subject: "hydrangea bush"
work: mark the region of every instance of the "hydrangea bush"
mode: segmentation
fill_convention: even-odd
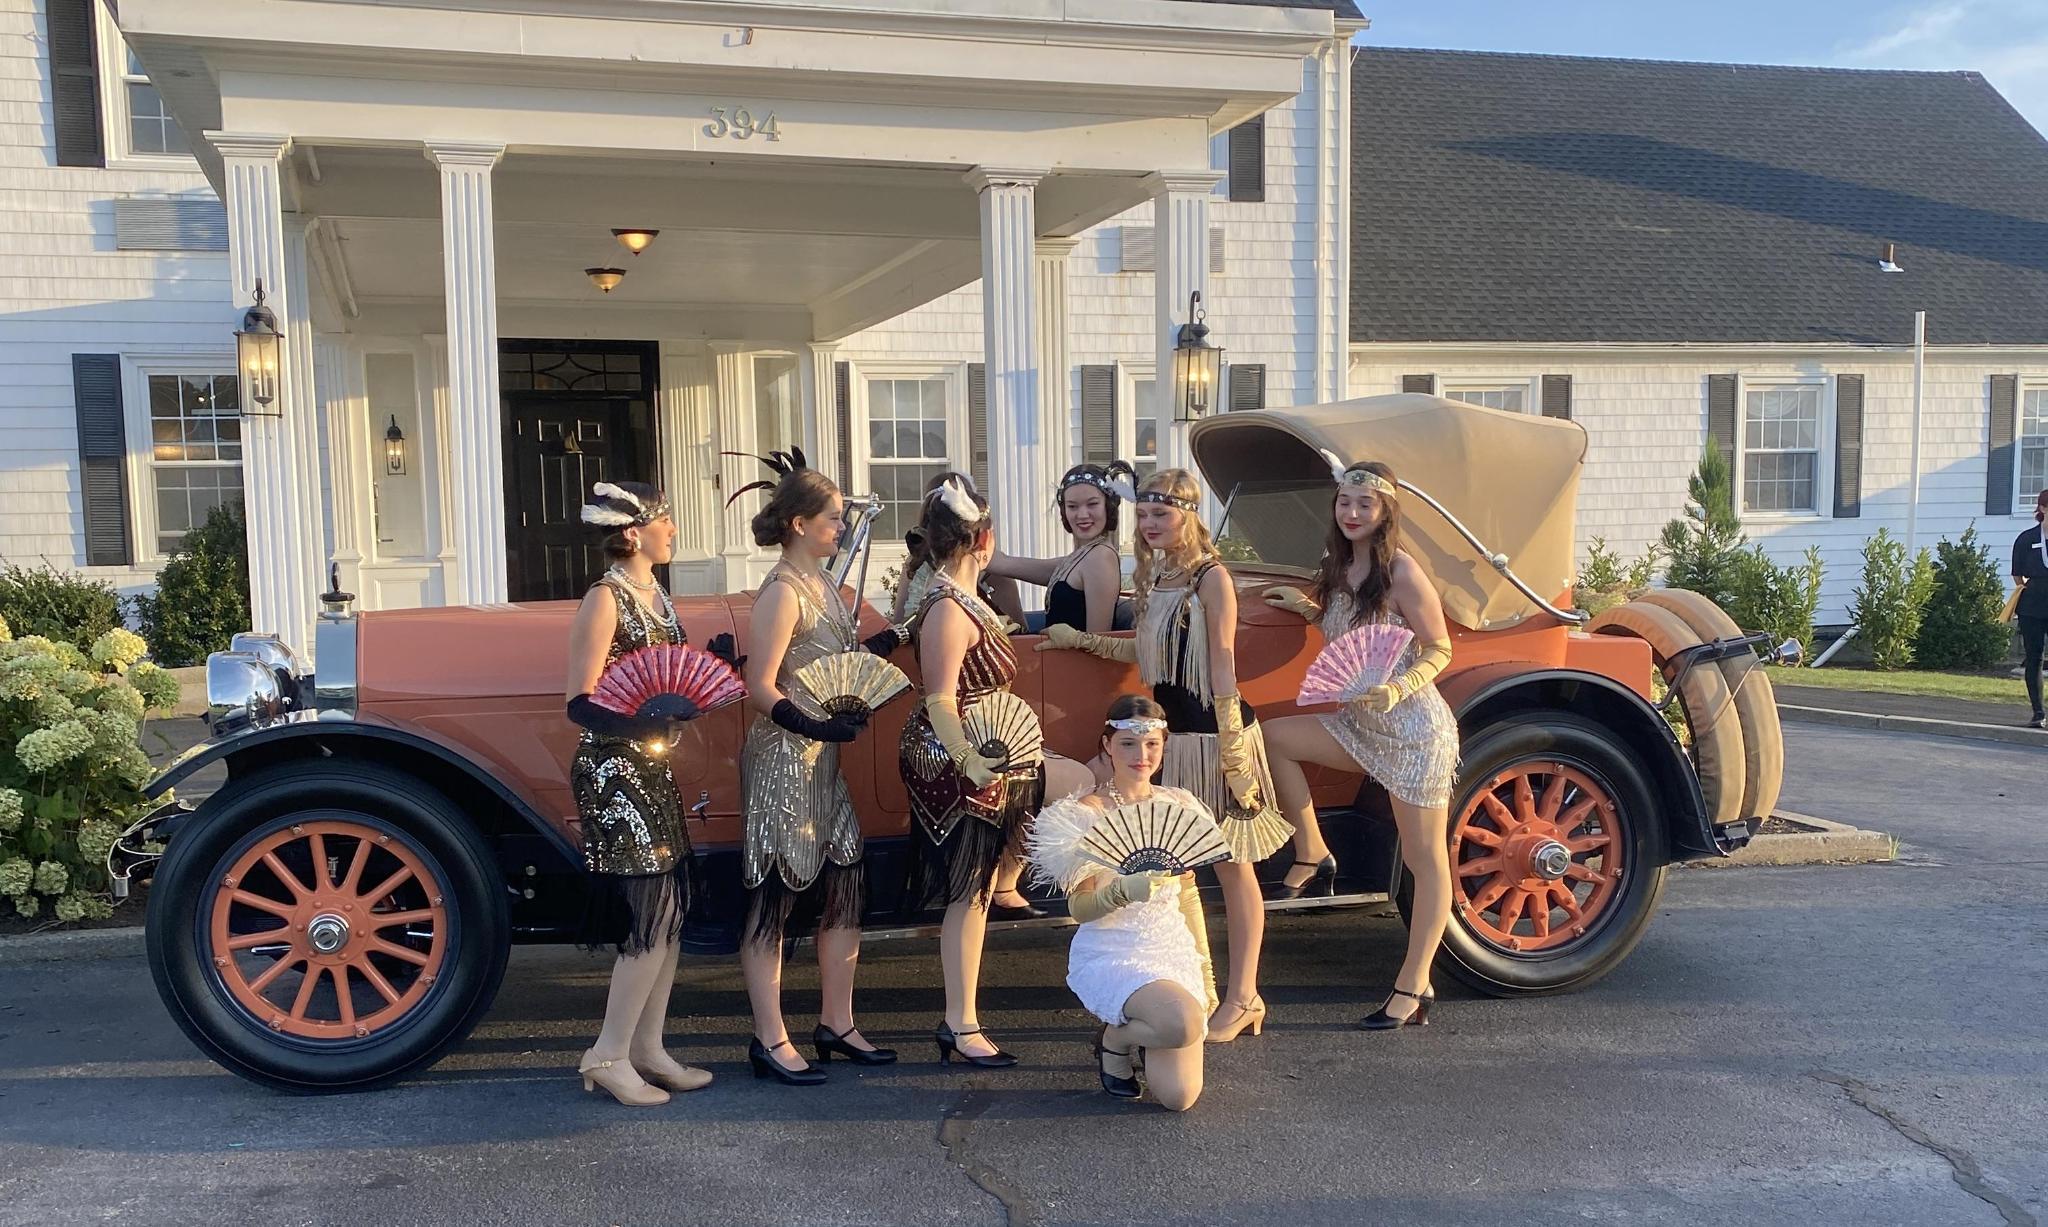
[[[179,698],[177,679],[144,658],[149,651],[144,639],[120,627],[100,633],[86,649],[33,634],[18,639],[0,618],[0,901],[26,918],[48,917],[66,923],[110,915],[104,859],[118,834],[148,806],[141,790],[155,772],[137,740],[142,723],[150,713],[170,710]]]

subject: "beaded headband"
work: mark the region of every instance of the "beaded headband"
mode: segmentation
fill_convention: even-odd
[[[1382,495],[1391,495],[1395,493],[1395,486],[1383,476],[1370,470],[1350,469],[1345,471],[1339,479],[1339,484],[1343,486],[1368,488]]]
[[[1135,502],[1169,505],[1188,512],[1194,512],[1199,509],[1198,501],[1182,498],[1162,490],[1147,490],[1137,493]]]
[[[1088,485],[1101,491],[1106,497],[1133,502],[1137,496],[1130,478],[1135,475],[1131,465],[1118,459],[1105,466],[1082,466],[1070,471],[1061,481],[1057,493],[1063,497],[1066,490],[1076,485]]]
[[[1135,717],[1118,720],[1109,720],[1105,722],[1106,727],[1119,731],[1142,733],[1165,731],[1168,726],[1166,720],[1146,717]]]
[[[670,504],[664,496],[648,503],[622,487],[611,483],[599,482],[592,487],[593,502],[583,505],[579,514],[583,523],[603,527],[643,527],[670,514]]]

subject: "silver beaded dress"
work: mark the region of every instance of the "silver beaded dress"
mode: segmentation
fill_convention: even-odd
[[[1362,702],[1354,702],[1321,717],[1324,727],[1361,768],[1397,799],[1425,809],[1448,805],[1460,750],[1457,722],[1433,683],[1400,700],[1386,713],[1371,712]],[[1334,593],[1319,625],[1326,640],[1333,640],[1363,623],[1355,621],[1355,601],[1349,592]],[[1421,644],[1413,640],[1395,667],[1396,678],[1414,666]],[[1390,609],[1367,621],[1406,627],[1406,622]]]

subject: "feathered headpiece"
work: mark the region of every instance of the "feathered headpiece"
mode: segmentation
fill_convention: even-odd
[[[1075,485],[1087,484],[1101,491],[1105,496],[1127,502],[1135,501],[1137,496],[1135,488],[1136,471],[1128,462],[1115,460],[1104,466],[1089,465],[1075,466],[1062,478],[1058,492],[1062,497],[1067,489]]]
[[[972,484],[956,475],[946,479],[925,495],[926,503],[936,503],[965,524],[976,524],[984,518],[983,510],[976,504]]]
[[[773,491],[780,482],[796,472],[809,467],[806,458],[800,448],[793,446],[787,451],[772,451],[766,456],[753,456],[776,474],[774,479],[762,479],[743,485],[728,498],[726,505],[729,506],[741,496],[757,489]],[[722,451],[722,455],[746,457],[749,453]]]
[[[583,523],[606,528],[644,526],[669,514],[670,506],[666,498],[658,498],[649,503],[623,487],[607,482],[598,482],[592,486],[592,501],[582,506],[580,516]]]
[[[1332,452],[1321,448],[1317,449],[1330,467],[1334,480],[1341,486],[1366,487],[1384,496],[1390,496],[1396,493],[1395,485],[1382,475],[1370,470],[1348,466]]]

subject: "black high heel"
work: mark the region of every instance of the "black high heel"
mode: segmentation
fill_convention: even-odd
[[[1418,994],[1395,988],[1390,994],[1379,1010],[1361,1020],[1357,1027],[1366,1030],[1387,1030],[1409,1025],[1422,1026],[1429,1025],[1429,1011],[1435,1000],[1434,991]],[[1386,1010],[1396,996],[1405,996],[1417,1002],[1415,1010],[1405,1017],[1395,1017]]]
[[[948,1064],[955,1056],[971,1066],[986,1068],[1004,1068],[1016,1065],[1019,1059],[1015,1055],[997,1048],[993,1053],[985,1055],[970,1054],[960,1051],[958,1044],[959,1037],[984,1033],[977,1027],[955,1032],[943,1021],[934,1032],[940,1064]]]
[[[1283,880],[1266,884],[1263,897],[1268,900],[1283,900],[1307,897],[1330,897],[1334,895],[1337,863],[1333,854],[1327,855],[1318,862],[1295,860],[1293,866],[1314,866],[1315,873],[1298,885],[1289,885]]]
[[[1106,1038],[1106,1024],[1093,1046],[1098,1063],[1098,1071],[1103,1091],[1114,1097],[1132,1099],[1142,1096],[1142,1088],[1136,1076],[1139,1066],[1133,1058],[1133,1076],[1123,1077],[1110,1074],[1103,1066],[1102,1059],[1106,1054],[1132,1059],[1131,1050],[1120,1051],[1107,1049],[1102,1041]]]
[[[814,1028],[813,1042],[819,1064],[828,1064],[831,1056],[838,1055],[858,1065],[876,1066],[894,1064],[899,1057],[894,1050],[878,1048],[860,1049],[847,1042],[846,1037],[857,1029],[849,1027],[847,1031],[834,1033],[822,1024]]]
[[[808,1066],[800,1070],[793,1070],[783,1066],[772,1057],[772,1050],[755,1037],[751,1039],[748,1054],[749,1061],[756,1079],[773,1078],[786,1085],[808,1086],[822,1084],[827,1081],[827,1074],[822,1070]],[[794,1045],[790,1044],[794,1055],[795,1051]]]
[[[993,921],[1011,921],[1043,919],[1050,913],[1038,907],[1020,893],[1018,897],[1026,899],[1021,905],[1008,905],[997,903],[992,897],[987,910],[988,918]]]

